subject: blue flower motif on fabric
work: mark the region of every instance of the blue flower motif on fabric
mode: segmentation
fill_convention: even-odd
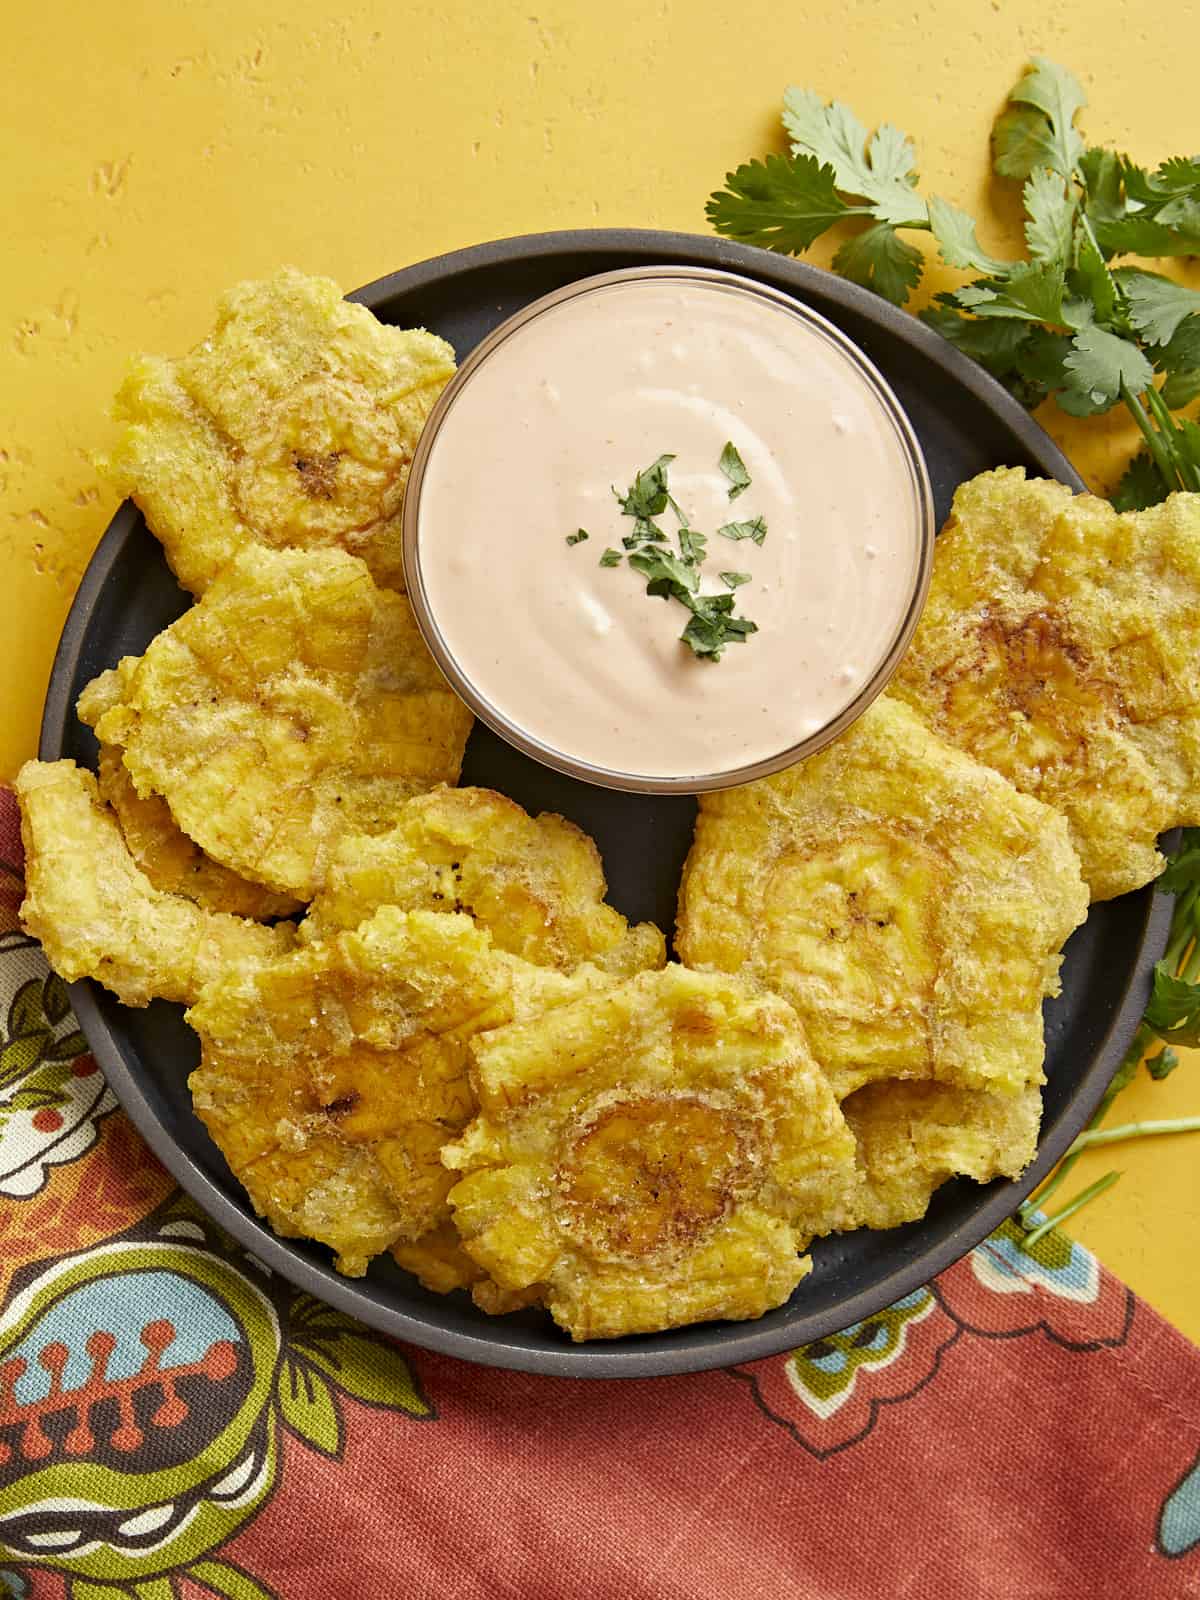
[[[1177,1485],[1163,1504],[1158,1531],[1159,1544],[1164,1554],[1173,1557],[1182,1556],[1200,1544],[1200,1457]]]
[[[1099,1290],[1100,1272],[1096,1258],[1086,1249],[1057,1230],[1046,1236],[1030,1250],[1024,1247],[1025,1231],[1011,1218],[970,1254],[974,1274],[988,1288],[997,1293],[1020,1293],[1040,1288],[1060,1298],[1087,1303],[1096,1299]],[[1030,1221],[1043,1220],[1036,1214]]]

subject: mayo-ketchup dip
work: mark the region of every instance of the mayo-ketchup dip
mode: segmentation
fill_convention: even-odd
[[[852,722],[885,686],[916,626],[929,583],[935,528],[929,477],[911,426],[885,381],[857,347],[828,321],[787,296],[749,279],[699,267],[639,267],[581,280],[536,301],[502,324],[472,352],[437,402],[416,450],[404,506],[404,559],[409,596],[426,642],[457,693],[504,739],[553,768],[607,787],[646,792],[699,792],[750,781],[814,753]]]

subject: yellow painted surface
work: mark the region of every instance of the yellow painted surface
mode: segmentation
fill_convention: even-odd
[[[421,257],[500,235],[572,226],[640,225],[704,231],[703,200],[729,166],[780,144],[776,108],[789,81],[849,100],[868,123],[890,118],[916,138],[925,185],[981,216],[983,243],[1002,252],[1017,245],[1015,195],[987,175],[989,124],[1028,53],[1041,50],[1075,69],[1090,92],[1086,132],[1148,163],[1195,148],[1196,9],[1185,3],[1162,28],[1137,0],[853,0],[826,8],[753,0],[436,0],[355,0],[335,9],[317,0],[58,0],[52,22],[7,29],[0,171],[7,203],[0,273],[0,630],[5,667],[0,776],[31,754],[53,649],[72,593],[114,506],[88,461],[109,436],[105,407],[131,351],[180,351],[202,334],[221,288],[289,260],[354,286]],[[1091,1166],[1124,1168],[1124,1182],[1081,1218],[1077,1233],[1178,1325],[1199,1339],[1200,1136],[1122,1147]],[[1046,420],[1097,488],[1110,484],[1131,443],[1129,426]],[[1118,1115],[1200,1112],[1200,1057],[1163,1084],[1130,1092]],[[949,280],[931,273],[928,292]]]

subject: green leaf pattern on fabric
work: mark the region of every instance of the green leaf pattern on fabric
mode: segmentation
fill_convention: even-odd
[[[296,1358],[290,1351],[281,1363],[277,1379],[276,1392],[283,1420],[308,1444],[325,1455],[335,1457],[339,1454],[342,1440],[341,1420],[329,1385],[320,1372],[307,1362]]]

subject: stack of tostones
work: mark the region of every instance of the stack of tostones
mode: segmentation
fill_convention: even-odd
[[[959,488],[949,522],[937,541],[933,583],[924,617],[892,687],[937,733],[1065,814],[1093,899],[1107,899],[1143,885],[1162,869],[1156,836],[1174,825],[1200,823],[1200,495],[1177,494],[1147,511],[1120,515],[1106,501],[1010,469],[984,474]]]
[[[94,728],[101,743],[118,747],[138,795],[160,794],[180,828],[214,860],[279,892],[307,900],[317,891],[339,840],[349,832],[375,832],[391,827],[404,800],[436,783],[456,780],[472,718],[444,681],[424,646],[406,598],[377,588],[362,562],[338,550],[273,550],[250,546],[225,567],[198,603],[154,639],[140,660],[123,662],[119,671],[120,700],[100,715]]]
[[[454,370],[454,353],[446,342],[422,330],[401,330],[383,325],[365,308],[345,301],[335,283],[286,268],[268,281],[242,283],[221,300],[215,332],[179,361],[144,356],[134,363],[116,399],[121,439],[102,467],[121,492],[135,500],[183,587],[200,596],[235,555],[248,546],[338,547],[363,558],[378,584],[403,589],[400,507],[416,441],[435,400]]]
[[[505,1292],[539,1294],[557,1321],[577,1340],[613,1337],[715,1318],[751,1319],[784,1302],[812,1264],[800,1253],[809,1239],[800,1222],[822,1193],[839,1190],[853,1176],[853,1141],[791,1006],[738,979],[666,967],[527,1021],[478,1036],[471,1045],[481,1114],[442,1158],[463,1175],[449,1197],[465,1250]]]
[[[352,1276],[385,1251],[437,1291],[466,1287],[489,1312],[542,1302],[573,1339],[611,1338],[716,1318],[754,1318],[783,1303],[812,1266],[804,1252],[814,1236],[917,1219],[947,1177],[1018,1176],[1036,1152],[1044,1051],[1041,1002],[1057,992],[1061,947],[1093,899],[1118,894],[1154,876],[1158,831],[1200,817],[1200,495],[1130,516],[1019,472],[994,472],[963,486],[938,547],[930,605],[889,695],[819,755],[769,779],[704,798],[680,894],[677,966],[653,925],[632,926],[610,905],[596,845],[561,816],[531,816],[500,793],[455,786],[471,719],[427,654],[402,589],[399,520],[405,481],[421,425],[454,367],[451,349],[429,333],[385,328],[328,282],[289,271],[226,296],[214,335],[181,361],[139,361],[117,399],[122,433],[108,470],[138,503],[196,604],[148,645],[87,686],[78,709],[99,740],[99,780],[67,761],[27,764],[16,782],[28,865],[24,922],[64,978],[95,977],[129,1005],[181,1001],[202,1045],[193,1103],[257,1210],[279,1234],[321,1241]]]

